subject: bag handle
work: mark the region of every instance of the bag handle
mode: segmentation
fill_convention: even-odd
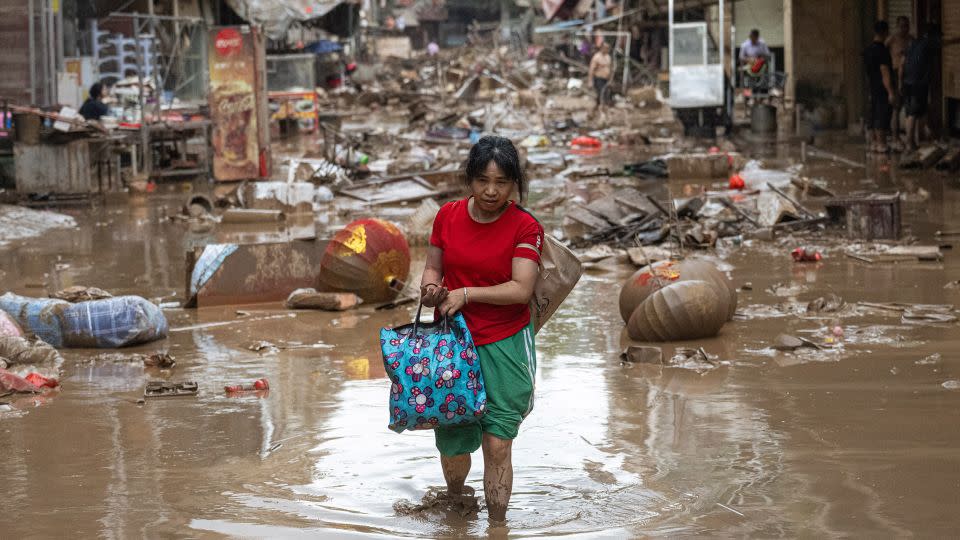
[[[415,340],[418,333],[418,328],[420,324],[421,313],[422,311],[423,305],[422,301],[419,302],[417,311],[415,319],[413,326],[413,331],[412,335]],[[444,334],[449,333],[449,318],[447,315],[443,315],[443,330]]]

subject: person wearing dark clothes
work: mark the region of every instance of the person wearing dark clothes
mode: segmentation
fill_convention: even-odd
[[[882,20],[876,22],[874,26],[874,38],[871,44],[864,50],[863,55],[868,79],[870,106],[868,117],[868,128],[871,132],[872,142],[868,148],[870,152],[886,153],[889,149],[886,142],[891,120],[892,106],[895,101],[896,97],[892,82],[892,59],[885,42],[889,33],[889,24]]]
[[[86,120],[100,120],[101,117],[109,114],[109,108],[101,101],[102,87],[101,83],[95,83],[90,87],[88,99],[82,105],[78,113]]]
[[[912,150],[919,146],[920,138],[920,124],[928,109],[930,84],[934,67],[935,43],[936,26],[927,24],[920,38],[912,42],[906,51],[903,70],[904,105],[907,116],[906,124],[907,146]]]

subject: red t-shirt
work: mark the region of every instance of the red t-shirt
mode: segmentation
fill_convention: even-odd
[[[512,259],[518,257],[540,262],[540,251],[543,240],[543,229],[531,215],[520,209],[513,202],[496,221],[489,223],[478,223],[468,213],[468,199],[447,203],[439,210],[434,223],[430,243],[442,249],[443,283],[450,290],[466,287],[484,287],[498,285],[512,280]],[[461,309],[476,345],[486,345],[514,335],[530,322],[529,304],[495,305],[470,301]]]

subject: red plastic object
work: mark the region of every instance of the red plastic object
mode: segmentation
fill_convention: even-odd
[[[819,252],[802,248],[797,248],[790,252],[795,262],[818,262],[822,260],[822,256]]]
[[[720,152],[720,151],[719,147],[715,146],[713,146],[709,148],[708,153],[711,154],[716,154]]]
[[[38,388],[48,387],[46,388],[55,388],[59,386],[59,383],[56,379],[43,376],[35,372],[31,372],[24,378]]]
[[[752,73],[758,73],[762,69],[766,62],[765,58],[759,57],[750,68]]]
[[[5,394],[9,392],[24,393],[40,393],[40,388],[26,379],[8,371],[0,369],[0,394]]]
[[[602,143],[597,139],[593,137],[585,136],[575,137],[571,142],[571,146],[591,147],[598,148],[602,146]]]
[[[729,189],[742,190],[745,188],[745,182],[739,174],[735,173],[736,174],[731,175],[729,179]]]
[[[233,393],[238,393],[252,391],[256,391],[269,390],[269,384],[267,379],[261,378],[250,384],[229,385],[224,387],[226,393],[230,394]]]

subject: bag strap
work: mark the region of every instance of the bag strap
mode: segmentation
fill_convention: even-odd
[[[423,306],[422,302],[423,301],[419,302],[417,311],[413,325],[413,331],[412,335],[415,339],[418,334],[418,328],[420,324],[421,313]],[[449,333],[449,317],[443,314],[442,322],[443,326],[442,328],[444,333]]]

